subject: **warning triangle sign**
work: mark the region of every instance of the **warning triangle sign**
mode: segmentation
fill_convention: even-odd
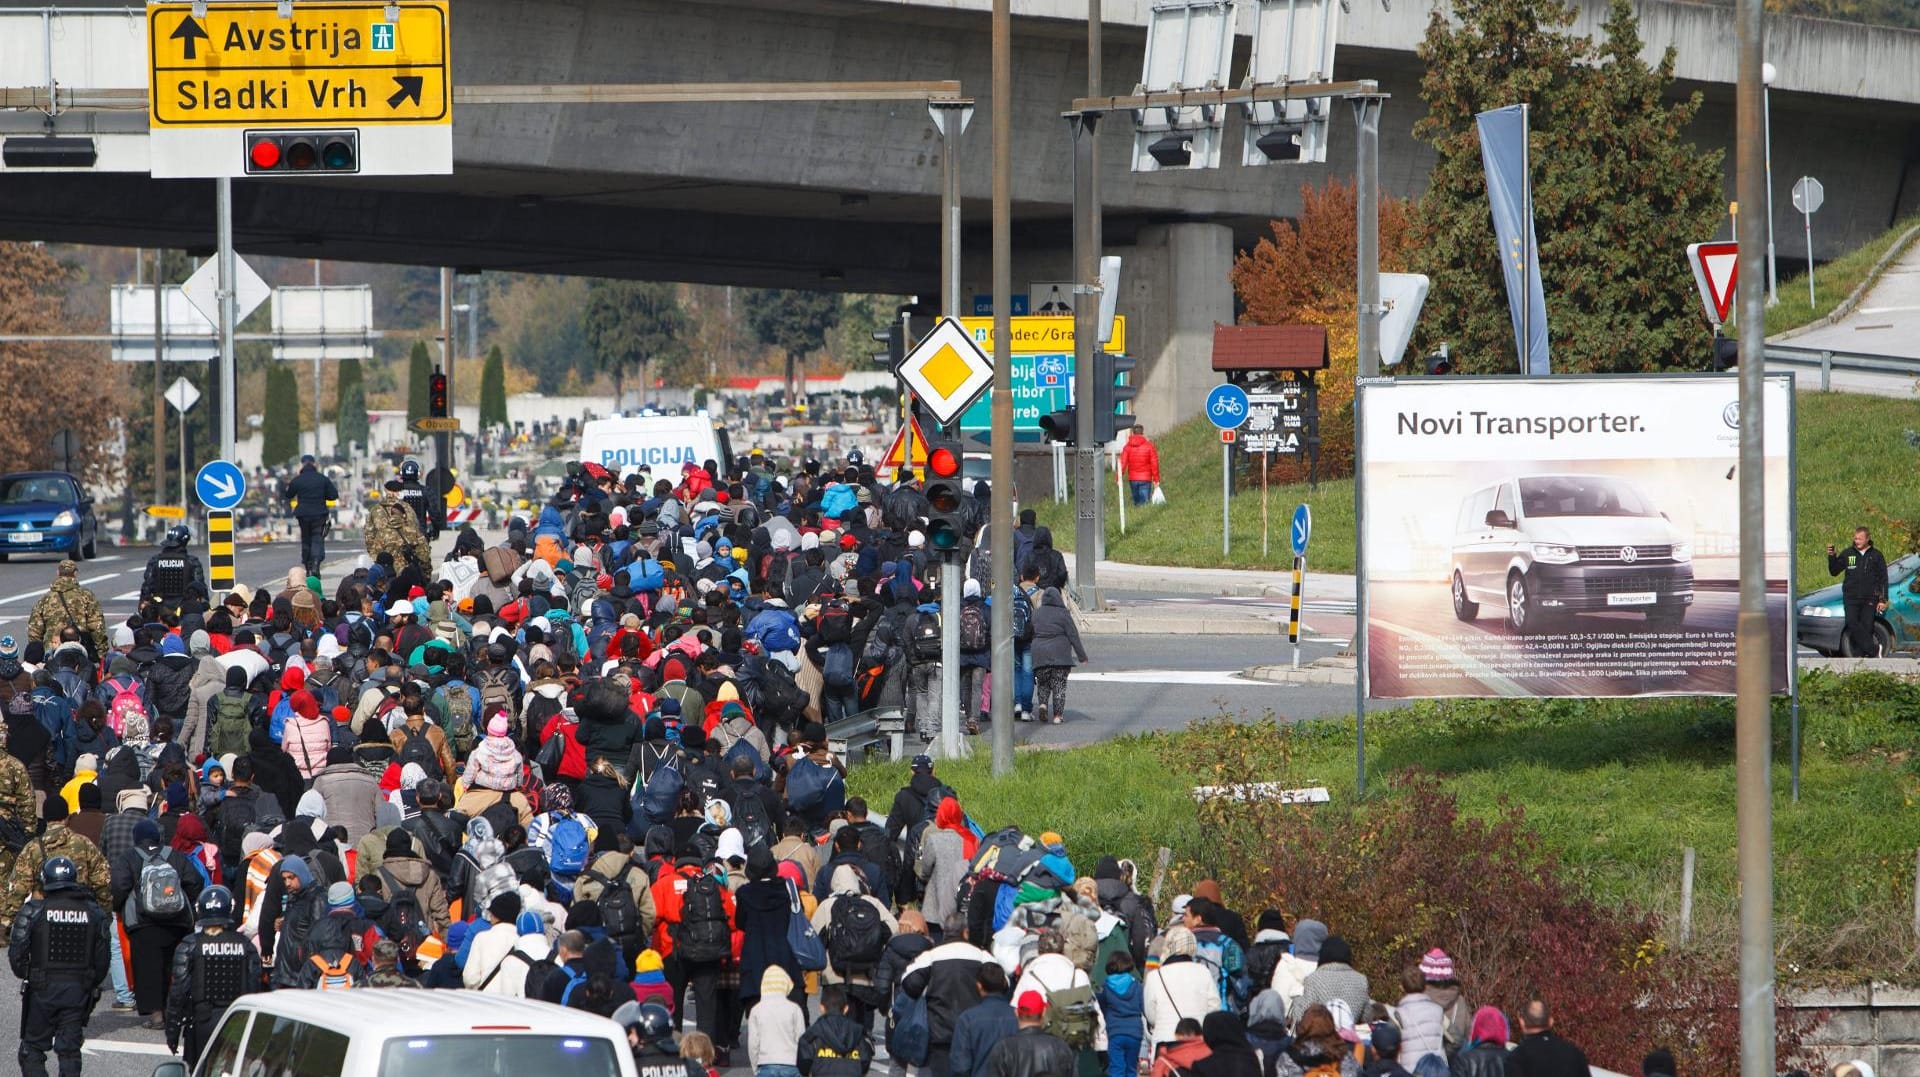
[[[927,440],[916,419],[910,417],[907,424],[901,428],[889,448],[875,468],[876,476],[891,482],[900,468],[905,467],[923,472],[927,464]],[[911,444],[911,458],[909,459],[909,440]]]
[[[1715,242],[1689,245],[1688,253],[1705,312],[1709,320],[1717,325],[1725,323],[1732,308],[1736,291],[1738,263],[1738,244],[1733,242]]]

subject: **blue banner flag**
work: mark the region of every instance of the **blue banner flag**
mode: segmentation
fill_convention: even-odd
[[[1528,121],[1525,106],[1515,105],[1479,113],[1477,119],[1491,213],[1500,250],[1516,345],[1516,355],[1526,356],[1522,366],[1528,375],[1547,375],[1550,369],[1546,315],[1532,211],[1527,144]]]

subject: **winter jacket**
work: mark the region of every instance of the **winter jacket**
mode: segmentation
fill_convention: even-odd
[[[835,892],[817,906],[810,923],[825,944],[831,931],[833,912],[839,903],[845,901],[863,901],[872,905],[883,923],[890,938],[898,929],[898,922],[886,905],[874,897],[864,893],[852,893],[840,884],[852,869],[843,867],[837,870]],[[844,975],[834,968],[831,959],[820,974],[822,983],[830,985],[844,983],[867,985],[873,982],[873,973],[858,970],[851,976]]]
[[[748,1042],[748,1064],[755,1069],[765,1065],[797,1065],[800,1040],[806,1030],[806,1020],[802,1009],[788,997],[794,983],[781,968],[774,966],[765,969],[759,982],[758,1001],[749,1012],[746,1023]]]
[[[1577,1046],[1549,1030],[1537,1033],[1528,1033],[1507,1057],[1507,1073],[1512,1077],[1590,1077],[1589,1064],[1584,1054]]]
[[[813,1022],[798,1041],[798,1067],[803,1077],[860,1077],[868,1072],[873,1060],[874,1046],[869,1031],[858,1022],[842,1014],[826,1013]]]
[[[1492,1043],[1482,1043],[1453,1057],[1450,1067],[1451,1077],[1507,1077],[1509,1070],[1508,1063],[1510,1055],[1503,1045]]]
[[[974,1005],[959,1015],[954,1024],[949,1059],[950,1077],[982,1077],[986,1073],[988,1056],[1000,1042],[1019,1033],[1019,1025],[1007,994],[990,994],[980,997]]]
[[[378,873],[383,871],[403,887],[413,890],[434,934],[442,935],[451,921],[448,895],[438,875],[425,860],[417,856],[383,857],[374,877],[380,877],[380,895],[390,903],[396,895],[388,892],[387,880]]]
[[[207,715],[209,703],[225,688],[225,670],[217,661],[209,658],[198,661],[190,687],[190,703],[184,723],[176,726],[175,741],[185,747],[192,758],[206,749],[210,725]]]
[[[1077,1054],[1061,1039],[1049,1033],[1042,1027],[1030,1027],[1016,1030],[993,1047],[979,1072],[988,1077],[1057,1077],[1074,1074],[1077,1069]]]
[[[363,768],[353,762],[327,765],[314,778],[312,788],[326,801],[325,818],[328,824],[346,827],[348,843],[356,843],[374,828],[377,811],[384,798],[377,780]]]
[[[1089,976],[1064,954],[1051,953],[1037,955],[1027,963],[1013,989],[1013,998],[1017,999],[1029,991],[1036,991],[1049,999],[1055,991],[1094,986]],[[1102,1011],[1096,1008],[1094,1050],[1106,1051],[1108,1033]],[[1140,1003],[1137,990],[1133,996],[1135,1007]]]
[[[1066,608],[1058,587],[1048,587],[1042,593],[1041,600],[1032,613],[1034,634],[1031,646],[1032,663],[1035,667],[1068,666],[1087,661],[1087,655],[1071,613]]]
[[[1305,978],[1301,994],[1293,1000],[1289,1007],[1289,1021],[1296,1025],[1304,1011],[1315,1004],[1324,1005],[1336,999],[1346,1000],[1351,1014],[1362,1015],[1368,1013],[1369,987],[1367,977],[1344,962],[1320,964],[1316,970]]]
[[[890,939],[874,974],[874,992],[881,1000],[881,1009],[889,1010],[904,973],[919,956],[934,947],[932,941],[927,935],[918,933],[900,933]]]
[[[623,872],[640,916],[640,936],[643,945],[651,938],[657,916],[649,877],[634,856],[616,851],[608,851],[595,855],[588,864],[588,870],[603,878],[613,879]],[[602,882],[583,873],[575,882],[574,895],[576,901],[597,902],[605,887]]]
[[[327,767],[327,757],[332,744],[332,722],[325,713],[318,713],[312,718],[297,715],[287,721],[283,734],[283,749],[292,759],[302,779],[310,781]]]
[[[184,854],[169,847],[155,844],[145,847],[131,846],[110,863],[110,883],[114,905],[113,910],[128,929],[155,924],[192,929],[194,904],[206,883]],[[180,877],[186,906],[177,914],[151,919],[138,913],[134,896],[147,858],[164,859]]]
[[[955,1022],[979,1000],[975,985],[979,965],[994,960],[991,954],[965,942],[955,941],[930,948],[918,956],[908,967],[900,981],[901,990],[911,998],[924,998],[927,1006],[930,1044],[936,1048],[953,1043]]]
[[[1150,1073],[1151,1077],[1171,1077],[1175,1074],[1191,1075],[1193,1066],[1210,1055],[1212,1051],[1201,1038],[1174,1041],[1155,1053]]]
[[[462,983],[468,989],[477,990],[479,986],[497,966],[501,966],[520,938],[514,922],[496,922],[470,938],[466,960],[462,968]],[[497,993],[493,989],[510,971],[502,967],[501,977],[495,977],[495,983],[489,985],[488,993]],[[524,987],[524,971],[519,980]]]
[[[192,687],[200,662],[183,652],[163,656],[154,662],[148,674],[147,686],[152,703],[154,719],[165,718],[174,723],[176,730],[182,726],[191,711]]]
[[[1207,965],[1188,958],[1176,957],[1166,961],[1147,975],[1144,986],[1144,1014],[1148,1027],[1148,1042],[1155,1045],[1174,1042],[1174,1029],[1182,1018],[1191,1018],[1200,1022],[1208,1014],[1221,1009],[1220,991],[1213,975]]]
[[[1104,977],[1096,992],[1102,1022],[1109,1040],[1128,1039],[1138,1043],[1144,1040],[1145,1030],[1142,983],[1129,972],[1110,974]]]
[[[969,868],[961,836],[954,831],[929,825],[921,837],[915,872],[923,886],[921,910],[930,924],[939,924],[949,935],[958,935],[965,927],[959,920],[959,888]]]
[[[1131,434],[1121,452],[1121,463],[1129,482],[1150,482],[1157,483],[1161,481],[1160,466],[1157,448],[1144,434],[1137,432]]]
[[[781,967],[791,982],[804,976],[787,941],[787,929],[791,919],[791,892],[785,880],[775,878],[750,882],[735,891],[735,927],[740,936],[739,955],[740,997],[744,1006],[757,997],[763,974],[771,968]]]
[[[1445,1014],[1439,1004],[1424,992],[1403,996],[1396,1007],[1396,1021],[1402,1032],[1402,1045],[1397,1059],[1402,1066],[1411,1069],[1421,1057],[1429,1053],[1444,1055]]]

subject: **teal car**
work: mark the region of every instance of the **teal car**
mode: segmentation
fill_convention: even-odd
[[[1888,563],[1888,608],[1876,615],[1874,630],[1875,641],[1880,655],[1920,649],[1920,554],[1909,554]],[[1844,634],[1845,615],[1840,584],[1836,583],[1801,596],[1796,605],[1796,630],[1799,643],[1829,657],[1856,657]]]

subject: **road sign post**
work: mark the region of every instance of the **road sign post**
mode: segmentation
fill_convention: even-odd
[[[1738,244],[1734,242],[1715,242],[1688,245],[1687,256],[1693,271],[1705,315],[1715,327],[1725,324],[1731,311],[1738,277]]]
[[[184,377],[179,377],[168,389],[164,395],[168,403],[172,405],[179,416],[179,463],[178,467],[179,503],[184,506],[186,499],[187,438],[186,433],[186,414],[197,402],[201,395],[196,387]]]
[[[1302,503],[1296,507],[1291,520],[1290,530],[1291,548],[1293,552],[1291,597],[1288,634],[1292,649],[1292,668],[1298,669],[1300,652],[1299,646],[1302,597],[1306,551],[1311,531],[1311,511],[1307,504]]]
[[[1795,183],[1792,192],[1792,200],[1794,207],[1803,213],[1807,255],[1807,276],[1810,307],[1815,305],[1814,259],[1811,243],[1811,217],[1824,203],[1824,189],[1819,180],[1810,176],[1804,176]]]
[[[1231,458],[1235,430],[1246,421],[1249,411],[1249,401],[1246,393],[1240,386],[1230,383],[1222,383],[1209,392],[1204,406],[1208,419],[1222,432],[1222,539],[1223,557],[1230,553]]]
[[[235,582],[233,527],[233,513],[228,510],[209,510],[206,519],[209,581],[211,593],[208,599],[216,604],[224,594],[231,591]]]
[[[247,487],[245,476],[236,465],[224,459],[207,462],[198,472],[195,479],[195,491],[198,498],[205,507],[211,510],[231,510],[244,498]]]

